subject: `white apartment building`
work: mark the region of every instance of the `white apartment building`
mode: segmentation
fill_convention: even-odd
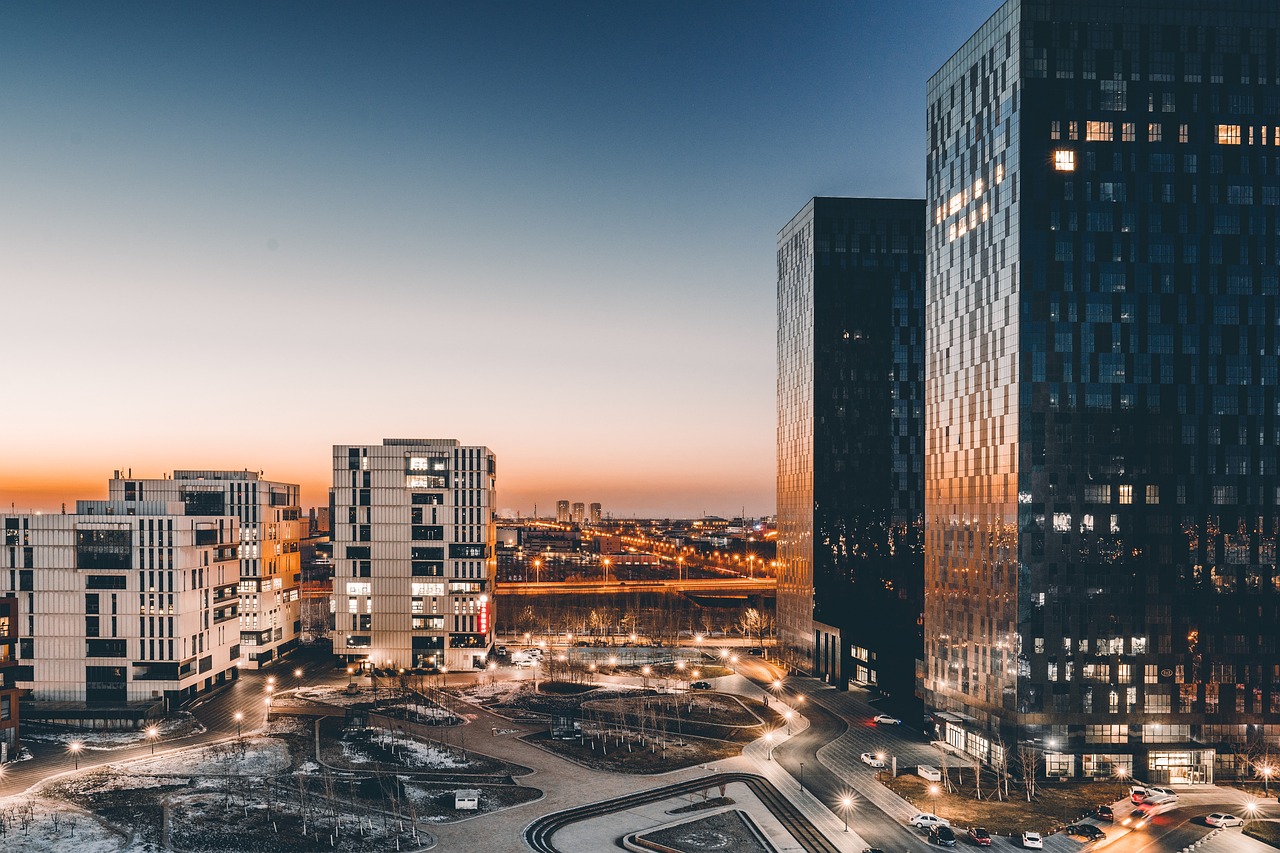
[[[178,470],[170,477],[158,479],[135,478],[117,471],[109,485],[109,498],[124,501],[156,500],[181,502],[189,515],[235,515],[239,520],[239,625],[244,667],[259,668],[278,659],[297,646],[301,627],[299,592],[301,576],[300,542],[304,534],[298,485],[266,480],[256,471]]]
[[[469,669],[486,657],[492,645],[493,608],[492,591],[496,573],[494,504],[496,459],[487,447],[461,445],[453,439],[385,439],[381,445],[340,445],[334,446],[331,531],[335,571],[332,607],[335,615],[334,652],[351,662],[381,667]]]
[[[181,502],[139,501],[79,501],[74,514],[2,514],[6,542],[0,555],[0,594],[11,591],[19,601],[18,687],[29,688],[35,701],[118,705],[164,701],[170,708],[235,675],[240,653],[238,618],[238,521],[232,516],[187,515]]]

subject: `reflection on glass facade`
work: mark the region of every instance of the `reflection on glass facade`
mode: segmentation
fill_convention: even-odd
[[[923,495],[923,319],[924,205],[920,200],[815,198],[780,232],[778,246],[779,377],[778,513],[780,576],[778,610],[780,635],[791,664],[841,684],[851,679],[875,684],[906,699],[912,695],[915,661],[920,655]]]
[[[1280,574],[1276,572],[1280,374],[1280,20],[1274,3],[1171,0],[1099,4],[1062,0],[1010,0],[928,82],[928,243],[925,700],[945,716],[946,739],[984,757],[1016,741],[1033,745],[1062,774],[1110,775],[1122,766],[1150,781],[1196,782],[1239,771],[1244,754],[1280,744],[1280,664],[1276,652]]]

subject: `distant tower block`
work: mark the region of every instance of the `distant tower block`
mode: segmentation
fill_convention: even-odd
[[[556,521],[560,523],[569,523],[570,519],[570,502],[567,500],[557,500]]]
[[[574,502],[572,508],[571,519],[572,523],[580,525],[584,523],[585,517],[585,504],[581,502]]]
[[[600,525],[602,520],[602,507],[600,503],[596,502],[589,505],[589,516],[590,524],[594,526]]]

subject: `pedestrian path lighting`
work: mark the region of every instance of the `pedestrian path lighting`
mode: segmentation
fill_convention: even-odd
[[[840,803],[841,810],[844,818],[844,831],[848,833],[848,823],[849,813],[853,806],[853,799],[851,795],[846,795],[841,798]]]
[[[804,790],[803,777],[804,766],[804,762],[800,760],[799,765],[799,784],[802,791]]]
[[[772,760],[773,740],[773,732],[770,731],[765,733],[764,737],[765,739],[767,750],[766,756],[767,760]]]
[[[1246,828],[1249,821],[1253,820],[1256,816],[1258,809],[1258,801],[1251,800],[1244,805],[1246,816]]]
[[[1124,790],[1125,780],[1128,774],[1127,768],[1121,764],[1117,764],[1114,770],[1114,774],[1118,781],[1120,788],[1120,795],[1123,796]]]
[[[151,754],[155,755],[155,744],[158,737],[158,729],[156,725],[147,726],[146,732],[146,736],[151,745]]]
[[[237,735],[238,739],[242,739],[242,729],[243,713],[238,711],[233,715],[237,726]]]
[[[787,734],[790,735],[791,733],[791,724],[794,713],[790,708],[784,714],[787,726]]]
[[[1265,764],[1260,768],[1260,772],[1264,779],[1264,792],[1265,796],[1269,797],[1269,781],[1275,770],[1272,764]]]
[[[936,800],[939,793],[939,785],[932,785],[929,790],[932,800],[932,810],[933,814],[937,815]]]
[[[75,767],[78,771],[78,759],[83,747],[83,743],[79,741],[73,741],[68,744],[68,750],[73,756]]]

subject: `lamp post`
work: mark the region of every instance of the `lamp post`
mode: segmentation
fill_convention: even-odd
[[[354,667],[349,665],[346,669],[348,676],[348,689],[352,688],[353,684]]]
[[[765,739],[767,750],[766,756],[767,760],[772,760],[773,738],[773,731],[765,732]]]
[[[929,790],[932,798],[932,813],[937,815],[936,802],[939,791],[939,785],[932,785]]]
[[[151,725],[146,730],[146,738],[150,741],[151,749],[151,754],[155,755],[155,746],[158,735],[158,729],[155,725]]]
[[[799,765],[799,785],[802,792],[804,789],[803,773],[804,769],[804,762],[800,760]]]
[[[542,561],[535,558],[533,561],[533,565],[535,569],[535,582],[540,584],[540,572]]]
[[[79,755],[83,748],[83,743],[79,741],[73,741],[67,745],[68,750],[73,756],[75,769],[78,770],[78,761]]]
[[[787,734],[790,735],[791,733],[791,724],[794,713],[790,708],[784,714],[787,726]]]
[[[1269,780],[1274,772],[1274,768],[1271,764],[1266,764],[1259,769],[1264,779],[1264,795],[1269,798]]]
[[[1123,796],[1124,792],[1124,783],[1128,773],[1127,768],[1123,765],[1118,764],[1115,768],[1114,773],[1118,781],[1120,789],[1120,795]]]
[[[840,800],[840,804],[844,819],[844,832],[848,832],[848,820],[849,812],[853,805],[853,800],[851,796],[846,795]]]
[[[603,574],[603,582],[607,585],[609,581],[609,569],[611,561],[608,557],[602,558]]]
[[[1258,805],[1257,801],[1251,800],[1245,804],[1246,818],[1245,828],[1247,829],[1248,822],[1255,818],[1258,809]]]
[[[238,711],[233,715],[237,726],[237,738],[242,740],[242,729],[243,713]]]

